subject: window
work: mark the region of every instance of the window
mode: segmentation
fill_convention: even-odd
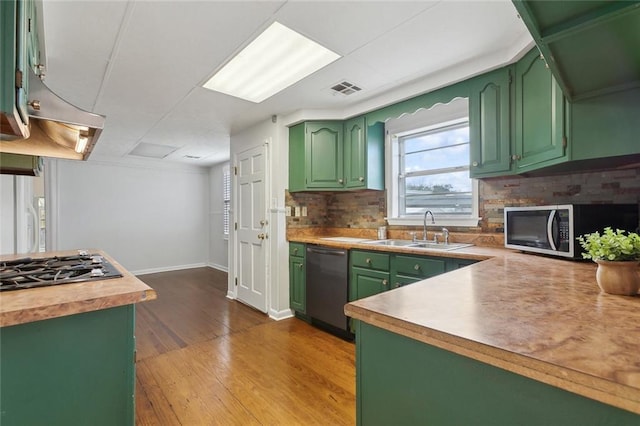
[[[225,236],[229,236],[230,226],[230,211],[231,189],[231,177],[230,168],[228,165],[223,168],[223,222],[223,233]]]
[[[477,183],[469,177],[469,163],[470,155],[468,109],[466,99],[459,99],[446,105],[439,105],[431,110],[424,111],[387,122],[388,138],[387,164],[388,212],[387,221],[393,225],[415,225],[422,224],[424,214],[428,209],[434,214],[436,225],[449,226],[477,226]]]

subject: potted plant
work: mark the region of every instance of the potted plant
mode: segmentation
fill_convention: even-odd
[[[614,231],[608,226],[602,234],[598,232],[582,235],[577,238],[584,251],[582,255],[584,259],[591,259],[598,264],[596,275],[596,280],[600,288],[605,292],[610,294],[633,295],[637,294],[640,287],[640,273],[638,267],[640,263],[640,236],[636,233],[630,232],[625,235],[625,231],[619,229]]]

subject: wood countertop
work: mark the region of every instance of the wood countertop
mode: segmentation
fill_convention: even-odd
[[[123,277],[100,280],[2,292],[0,294],[0,327],[9,326],[86,312],[93,311],[156,299],[156,292],[150,287],[137,278],[104,252],[100,250],[90,249],[85,251],[102,255],[116,267]],[[76,255],[78,250],[28,254],[32,258]],[[25,255],[0,256],[0,262],[24,257]]]

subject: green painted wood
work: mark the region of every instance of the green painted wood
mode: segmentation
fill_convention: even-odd
[[[4,426],[45,425],[51,426],[86,425],[98,426],[133,425],[135,412],[134,401],[135,383],[134,344],[135,306],[125,306],[0,328],[0,369],[2,376],[0,383],[0,423]]]
[[[305,126],[304,122],[289,128],[289,192],[303,191],[306,190],[305,179],[306,179],[305,164],[306,159],[305,152]]]
[[[458,269],[471,265],[478,262],[476,260],[464,259],[452,258],[448,258],[446,264],[446,272],[452,271]]]
[[[390,332],[356,320],[356,396],[357,426],[394,425],[477,425],[506,426],[629,425],[640,424],[640,416],[524,377]]]
[[[366,166],[366,188],[374,190],[385,190],[385,130],[384,123],[380,122],[376,122],[367,126],[366,135],[367,147],[365,168]]]
[[[416,256],[401,255],[395,254],[391,260],[391,267],[392,279],[394,275],[401,275],[414,277],[423,279],[435,276],[445,272],[445,267],[446,259],[434,257]]]
[[[390,276],[388,272],[386,272],[366,269],[355,267],[350,268],[349,291],[349,300],[351,301],[374,295],[385,291],[389,289],[389,282]]]
[[[510,129],[511,93],[511,84],[513,67],[506,67],[473,79],[470,84],[469,111],[470,141],[470,177],[477,177],[493,176],[510,172],[511,165],[511,133]]]
[[[305,143],[306,188],[311,189],[315,188],[322,189],[340,189],[344,188],[343,159],[343,126],[342,122],[311,122],[306,123],[305,134]]]
[[[567,105],[561,90],[535,47],[516,64],[515,73],[515,152],[517,159],[514,166],[516,172],[528,171],[567,160],[565,153],[565,118]]]
[[[572,103],[572,121],[571,125],[572,133],[572,160],[587,160],[635,154],[640,154],[640,88],[617,92]]]
[[[640,25],[640,1],[565,1],[547,2],[514,0],[513,3],[533,37],[538,47],[548,61],[551,70],[568,98],[575,101],[611,92],[640,86],[640,42],[637,36]]]
[[[393,289],[412,284],[419,281],[424,278],[419,278],[410,276],[406,276],[395,274],[390,275],[390,289]]]
[[[367,159],[366,128],[364,116],[346,121],[344,125],[344,150],[345,182],[345,187],[350,189],[365,188],[367,184],[366,180],[367,176]]]
[[[305,257],[301,256],[292,256],[289,257],[289,271],[290,289],[289,293],[290,303],[290,308],[301,313],[306,313],[306,266]]]
[[[405,101],[384,107],[366,114],[366,120],[369,126],[373,125],[377,122],[384,122],[391,118],[397,118],[405,114],[411,114],[421,109],[428,109],[439,103],[447,103],[456,98],[464,98],[469,97],[469,81],[467,80],[430,92],[416,96]]]
[[[385,272],[389,272],[391,255],[388,253],[377,252],[357,250],[350,250],[350,264],[357,267],[376,270]]]

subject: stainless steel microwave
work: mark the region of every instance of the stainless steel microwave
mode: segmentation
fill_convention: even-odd
[[[582,250],[576,239],[580,235],[600,231],[609,226],[615,229],[623,229],[627,231],[634,231],[638,226],[638,204],[599,204],[595,205],[573,204],[524,207],[504,207],[504,225],[505,247],[519,250],[564,257],[580,259]]]

